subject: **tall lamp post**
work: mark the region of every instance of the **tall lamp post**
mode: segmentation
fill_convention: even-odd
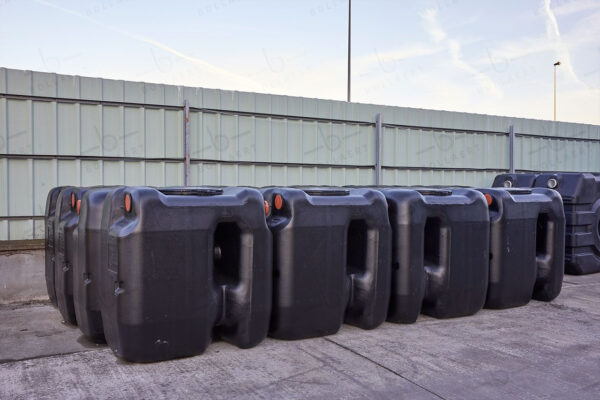
[[[556,67],[562,64],[560,63],[562,62],[558,61],[552,65],[554,65],[554,121],[556,121],[556,98]]]
[[[349,0],[348,3],[349,8],[348,9],[348,50],[347,71],[347,101],[350,102],[351,100],[351,0]]]

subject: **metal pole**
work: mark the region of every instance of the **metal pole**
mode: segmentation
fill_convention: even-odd
[[[381,143],[382,123],[382,119],[381,114],[376,114],[376,125],[375,148],[375,184],[380,186],[381,182]]]
[[[554,121],[556,121],[556,65],[554,65]]]
[[[184,100],[184,163],[184,186],[190,186],[190,108],[188,100]]]
[[[348,62],[347,81],[347,101],[350,102],[351,100],[351,0],[349,0],[348,19],[348,57],[347,64]]]
[[[561,65],[561,63],[562,62],[558,61],[552,65],[554,65],[554,121],[556,121],[557,114],[556,111],[556,74],[557,66]]]
[[[514,145],[515,145],[514,141],[515,137],[514,133],[514,129],[513,125],[510,125],[509,128],[509,172],[511,173],[515,173],[514,160]]]

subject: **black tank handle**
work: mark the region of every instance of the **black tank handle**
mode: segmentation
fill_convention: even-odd
[[[426,189],[414,189],[422,195],[427,196],[448,196],[452,195],[452,190],[442,189],[424,188]]]
[[[364,246],[364,264],[359,266],[360,270],[353,273],[346,271],[347,275],[350,280],[350,288],[348,308],[346,314],[346,321],[357,324],[365,329],[369,329],[375,327],[371,325],[374,321],[368,322],[362,320],[362,316],[366,310],[372,309],[376,300],[375,293],[375,288],[379,286],[377,282],[381,280],[384,275],[377,266],[381,256],[380,240],[373,240],[369,232],[378,231],[382,228],[370,224],[370,218],[353,220],[349,223],[361,221],[364,226],[360,228],[364,230],[364,240],[367,242],[359,244]],[[347,246],[351,246],[355,244],[351,243],[349,236],[347,239]],[[367,257],[370,253],[374,257]],[[388,267],[391,268],[391,257],[390,262]],[[389,234],[391,237],[391,230]]]
[[[346,189],[336,188],[304,188],[303,191],[307,194],[311,196],[345,196],[349,195],[350,191]]]
[[[221,195],[223,192],[223,190],[219,188],[199,187],[167,187],[165,188],[159,188],[158,191],[165,195],[193,196],[210,196]]]
[[[513,195],[525,195],[532,194],[532,190],[531,189],[523,188],[505,188],[504,190]]]
[[[541,206],[536,227],[536,252],[537,276],[533,295],[533,299],[545,301],[550,301],[560,294],[564,273],[565,232],[565,219],[564,214],[560,208],[553,207],[552,203]]]

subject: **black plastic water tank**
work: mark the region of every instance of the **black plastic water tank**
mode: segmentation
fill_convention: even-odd
[[[496,176],[493,182],[492,187],[502,187],[506,188],[517,187],[525,187],[525,188],[533,186],[538,174],[534,173],[504,173]]]
[[[600,272],[600,175],[588,173],[545,173],[539,175],[535,182],[535,187],[546,187],[558,191],[562,197],[566,221],[565,256],[565,273],[579,275]]]
[[[55,307],[57,304],[54,280],[55,282],[55,225],[56,205],[59,194],[66,187],[62,186],[53,188],[48,192],[45,210],[45,277],[48,295],[51,302]]]
[[[77,208],[78,202],[88,189],[75,187],[66,187],[60,193],[57,199],[55,221],[55,277],[54,284],[58,308],[65,322],[75,325],[77,324],[73,296],[73,267],[77,254],[77,247],[76,238],[74,235],[78,222],[78,217]]]
[[[479,190],[485,195],[489,205],[490,223],[490,246],[489,283],[485,307],[498,309],[521,306],[527,304],[531,298],[546,301],[550,301],[557,297],[561,291],[563,276],[565,220],[561,197],[556,191],[542,188],[526,189],[528,188],[513,189],[485,188]]]
[[[201,354],[214,336],[243,348],[254,346],[264,339],[268,330],[272,285],[272,239],[265,220],[264,200],[258,190],[246,188],[167,188],[130,187],[114,189],[105,197],[102,221],[100,294],[102,321],[107,343],[118,356],[130,361],[149,362]]]
[[[104,200],[109,192],[116,189],[113,187],[97,187],[88,189],[79,201],[78,207],[79,217],[77,228],[74,233],[77,249],[77,256],[73,263],[73,297],[77,322],[80,329],[85,335],[98,342],[104,341],[104,335],[101,314],[99,292],[99,278],[101,270],[101,252],[101,225]]]
[[[273,234],[274,251],[273,270],[274,275],[273,306],[271,319],[270,336],[290,340],[329,335],[337,332],[344,322],[366,329],[375,328],[385,320],[389,298],[390,256],[391,233],[387,216],[385,199],[378,191],[367,189],[313,188],[271,188],[261,190],[270,208],[268,224]]]
[[[410,323],[416,320],[420,312],[439,318],[448,318],[472,315],[484,307],[488,278],[489,236],[489,218],[486,201],[483,194],[475,190],[463,188],[396,188],[380,188],[387,199],[391,226],[393,231],[392,284],[388,321]]]

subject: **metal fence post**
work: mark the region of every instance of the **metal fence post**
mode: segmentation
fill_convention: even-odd
[[[378,113],[376,116],[376,122],[375,151],[375,184],[380,186],[381,182],[381,145],[382,123],[382,119],[381,114]]]
[[[515,172],[514,161],[514,152],[515,138],[514,129],[513,125],[510,125],[509,128],[509,173],[513,173]]]
[[[184,100],[184,186],[190,186],[190,109],[188,100]]]

